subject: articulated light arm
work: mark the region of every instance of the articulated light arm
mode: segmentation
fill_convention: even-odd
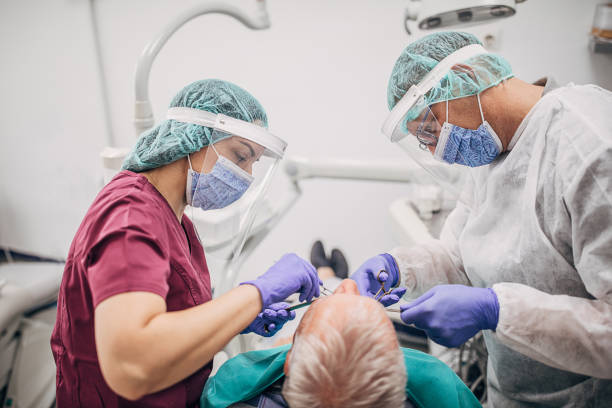
[[[135,115],[134,122],[137,136],[154,125],[154,120],[151,103],[149,99],[149,76],[153,62],[161,49],[175,32],[186,23],[198,16],[211,13],[224,14],[235,18],[247,27],[254,30],[270,28],[269,18],[264,0],[255,0],[250,8],[246,2],[240,4],[240,8],[236,3],[232,4],[226,1],[207,1],[184,12],[167,25],[158,36],[145,47],[138,61],[135,78]]]
[[[417,164],[409,160],[401,161],[389,161],[385,160],[367,161],[362,160],[333,158],[321,159],[290,157],[285,160],[285,173],[296,183],[303,179],[314,178],[347,179],[366,181],[399,182],[406,182],[418,184],[433,184],[434,180],[424,169]]]

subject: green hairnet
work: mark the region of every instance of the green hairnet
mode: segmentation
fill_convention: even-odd
[[[213,144],[223,138],[212,140],[213,132],[211,128],[179,122],[175,120],[165,120],[153,128],[141,134],[134,147],[123,163],[122,169],[136,172],[140,172],[152,169],[168,164],[197,151],[208,145],[210,140]],[[213,79],[207,79],[192,83],[183,88],[173,99],[169,107],[187,107],[207,111],[215,114],[219,113],[248,122],[258,122],[266,128],[268,124],[266,113],[258,101],[248,92],[234,84],[225,81]]]
[[[408,45],[397,59],[389,80],[387,94],[389,110],[393,108],[409,89],[412,85],[416,85],[443,59],[455,51],[471,44],[482,44],[474,35],[463,32],[438,32],[426,36]],[[470,68],[463,70],[455,69],[448,72],[439,83],[425,94],[424,104],[413,106],[404,120],[410,121],[418,117],[424,107],[440,102],[464,97],[477,94],[513,76],[512,70],[508,62],[500,56],[493,54],[487,53],[472,57],[460,64]]]

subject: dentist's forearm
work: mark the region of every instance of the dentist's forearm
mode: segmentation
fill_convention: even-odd
[[[103,301],[96,309],[96,344],[101,368],[105,379],[113,391],[126,398],[133,400],[166,388],[184,379],[201,368],[237,334],[252,322],[262,307],[259,291],[253,285],[242,285],[214,300],[182,311],[166,312],[165,299],[151,293],[141,292],[125,293]]]
[[[150,338],[161,358],[151,361],[154,373],[162,374],[151,378],[149,393],[156,392],[174,384],[187,377],[213,359],[214,355],[222,349],[232,338],[238,334],[253,321],[262,308],[261,298],[258,290],[253,285],[242,285],[214,300],[186,310],[175,312],[168,312],[155,317],[145,328],[146,335]]]

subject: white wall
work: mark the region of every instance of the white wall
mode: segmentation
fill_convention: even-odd
[[[273,28],[255,33],[226,16],[203,16],[187,24],[168,43],[155,62],[151,76],[151,95],[156,117],[161,119],[170,100],[181,87],[194,80],[213,77],[229,80],[243,86],[257,97],[267,110],[272,131],[289,141],[288,155],[320,157],[332,156],[371,159],[407,160],[407,156],[384,139],[379,130],[386,113],[386,84],[395,59],[411,40],[404,31],[402,17],[406,0],[301,0],[267,0]],[[387,206],[394,199],[402,196],[408,189],[403,185],[332,181],[305,181],[303,198],[253,256],[251,273],[260,273],[284,252],[293,251],[306,256],[313,241],[321,237],[326,244],[345,249],[353,268],[370,256],[394,246],[388,232]],[[612,59],[610,55],[592,55],[587,48],[587,37],[596,1],[531,0],[519,5],[519,14],[503,23],[498,52],[509,59],[518,77],[532,81],[544,75],[553,75],[562,82],[597,83],[612,90]],[[201,0],[95,0],[110,101],[113,137],[121,144],[132,144],[133,76],[136,60],[143,47],[171,17]],[[32,126],[22,117],[11,131],[29,132],[32,141],[15,142],[18,149],[29,148],[55,175],[60,162],[64,163],[63,182],[56,196],[46,198],[56,212],[71,211],[70,225],[77,223],[91,198],[93,178],[87,186],[73,174],[73,165],[82,173],[95,174],[99,160],[84,161],[103,143],[103,116],[99,108],[92,127],[96,134],[84,139],[80,118],[72,113],[70,103],[88,87],[94,90],[96,78],[75,81],[64,97],[56,98],[58,115],[74,119],[65,137],[73,143],[69,156],[60,161],[53,160],[50,153],[61,149],[43,143],[44,149],[33,146],[44,140],[47,124],[44,120]],[[31,0],[29,9],[39,24],[47,24],[51,33],[46,40],[24,37],[31,28],[25,12],[12,17],[15,31],[20,33],[27,48],[19,51],[50,64],[43,48],[53,41],[61,44],[67,41],[57,34],[72,31],[79,42],[91,40],[86,31],[73,28],[77,23],[59,15],[62,9],[80,10],[85,2],[57,0],[45,7],[31,8],[32,3],[45,4]],[[33,210],[40,208],[31,202],[41,194],[33,192],[20,196],[25,190],[14,183],[3,191],[2,207],[26,206],[28,228],[21,233],[26,239],[34,235],[37,225],[41,234],[50,229]],[[25,100],[40,88],[30,84],[42,65],[20,74],[15,67],[11,77],[10,97],[2,99],[2,106],[11,108],[11,99]],[[94,59],[90,48],[83,47],[61,51],[83,63]],[[16,234],[20,226],[16,223],[9,228],[2,227],[3,236]],[[1,164],[3,184],[9,172],[16,168]],[[10,9],[24,8],[23,2],[9,1]],[[67,249],[66,236],[56,237]],[[3,123],[3,141],[8,137]],[[4,35],[1,44],[11,43]],[[70,191],[71,200],[62,199]],[[20,161],[11,159],[12,166]]]
[[[62,0],[2,0],[0,6],[0,245],[31,253],[59,258],[65,258],[70,243],[84,213],[96,194],[102,179],[98,156],[105,136],[105,125],[102,111],[100,83],[92,45],[92,34],[88,1]]]
[[[612,54],[593,54],[587,46],[589,34],[593,20],[595,5],[604,1],[598,0],[530,0],[518,5],[518,15],[504,21],[500,48],[497,52],[505,56],[510,62],[516,75],[522,79],[532,81],[546,75],[553,75],[561,84],[572,82],[579,84],[594,83],[608,89],[612,89]]]

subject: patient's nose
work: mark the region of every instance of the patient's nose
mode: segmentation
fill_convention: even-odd
[[[334,292],[336,294],[350,294],[359,295],[359,292],[355,281],[351,279],[344,279],[336,289]]]

